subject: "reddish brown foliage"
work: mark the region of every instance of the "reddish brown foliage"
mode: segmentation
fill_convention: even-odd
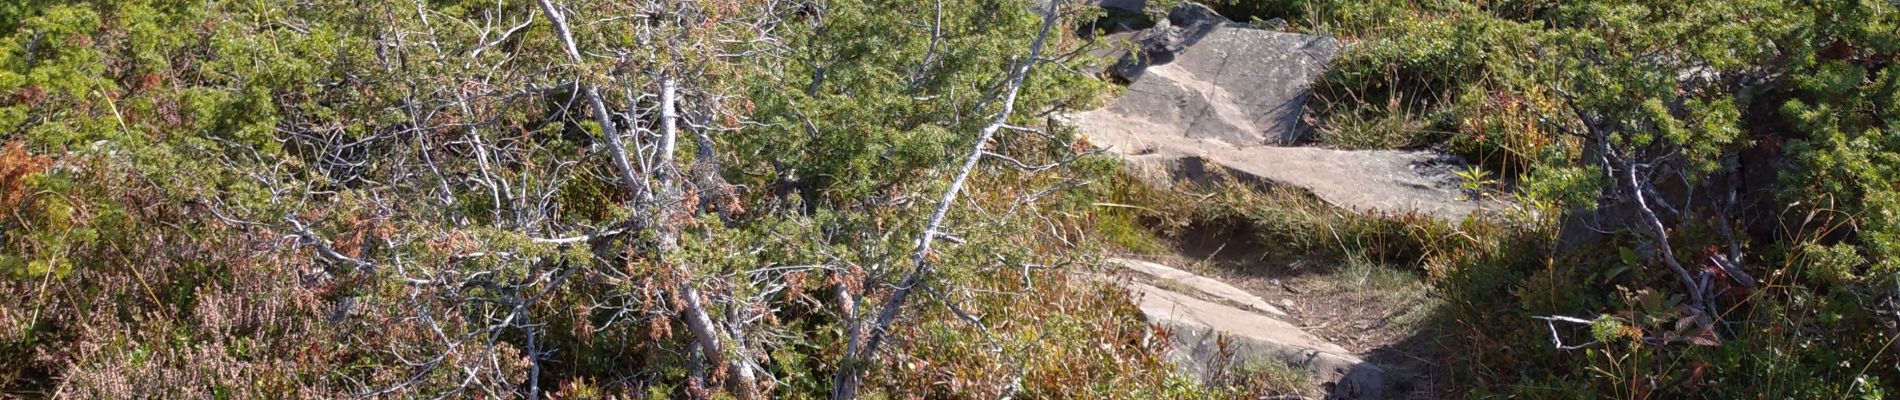
[[[14,93],[11,100],[16,103],[28,106],[29,108],[35,106],[44,100],[47,96],[45,90],[39,86],[35,85],[29,85],[18,90]]]
[[[50,163],[51,159],[41,156],[34,155],[26,151],[23,143],[15,141],[0,147],[0,216],[12,215],[14,210],[23,202],[27,194],[25,190],[25,178],[42,170]]]

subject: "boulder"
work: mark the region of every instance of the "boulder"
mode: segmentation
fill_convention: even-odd
[[[1207,6],[1189,2],[1181,4],[1172,9],[1166,18],[1157,22],[1154,26],[1132,36],[1130,40],[1137,49],[1124,55],[1109,69],[1110,74],[1131,82],[1139,79],[1149,66],[1171,63],[1177,55],[1218,29],[1227,28],[1246,29],[1247,25],[1234,22],[1223,17]]]
[[[1211,369],[1266,362],[1279,363],[1306,371],[1328,387],[1329,398],[1353,399],[1378,398],[1383,390],[1383,369],[1362,360],[1336,344],[1325,341],[1284,320],[1286,314],[1257,297],[1217,281],[1161,265],[1137,260],[1113,260],[1143,277],[1121,283],[1136,296],[1140,310],[1149,322],[1169,331],[1172,347],[1170,358],[1189,374],[1203,378],[1213,375]]]
[[[1212,8],[1202,4],[1191,2],[1183,2],[1169,11],[1168,20],[1172,25],[1192,30],[1204,29],[1216,25],[1231,23],[1231,20],[1220,15]]]
[[[1341,51],[1341,43],[1332,38],[1264,30],[1228,21],[1203,6],[1189,3],[1175,9],[1166,22],[1133,37],[1142,46],[1117,65],[1115,73],[1132,81],[1124,94],[1104,108],[1068,116],[1092,142],[1124,155],[1138,168],[1138,175],[1166,187],[1178,180],[1206,182],[1217,167],[1245,181],[1263,186],[1286,185],[1308,190],[1331,204],[1348,209],[1396,214],[1413,213],[1455,221],[1480,210],[1484,204],[1469,200],[1454,172],[1463,169],[1463,160],[1430,151],[1349,151],[1295,146],[1307,140],[1311,129],[1301,123],[1312,82],[1324,74],[1327,64]]]
[[[1227,22],[1214,22],[1196,13],[1177,12],[1169,19],[1195,24],[1190,30],[1173,25],[1157,27],[1136,36],[1141,49],[1125,57],[1113,70],[1115,74],[1132,82],[1125,94],[1103,110],[1109,113],[1142,116],[1156,128],[1164,129],[1147,134],[1213,139],[1236,146],[1297,144],[1306,138],[1300,126],[1301,108],[1309,95],[1309,86],[1338,52],[1341,45],[1331,38],[1255,29]]]

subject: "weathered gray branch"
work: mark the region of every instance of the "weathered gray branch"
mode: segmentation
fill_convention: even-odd
[[[1057,19],[1057,9],[1064,2],[1057,0],[1050,0],[1043,16],[1043,23],[1037,36],[1031,45],[1029,56],[1021,60],[1009,78],[1003,100],[1003,108],[995,116],[989,125],[982,129],[960,168],[941,197],[918,239],[916,248],[911,256],[914,268],[882,303],[882,307],[866,339],[860,344],[858,330],[854,327],[846,330],[852,334],[848,341],[846,354],[853,362],[844,363],[834,380],[833,400],[850,400],[855,398],[862,383],[863,363],[870,361],[888,334],[891,325],[901,311],[908,297],[935,269],[929,260],[933,244],[950,209],[954,204],[969,176],[986,153],[986,148],[997,132],[1004,128],[1014,110],[1017,95],[1029,72],[1039,58],[1045,42]]]
[[[596,87],[581,80],[577,82],[607,141],[607,147],[619,175],[623,189],[640,193],[639,175],[632,165],[622,143],[622,137]],[[540,6],[552,22],[567,54],[577,69],[582,68],[584,60],[579,51],[565,17],[559,8],[547,0],[537,0]]]
[[[696,345],[713,366],[725,365],[730,368],[733,392],[744,400],[756,397],[756,386],[748,362],[729,362],[726,358],[719,333],[705,305],[703,296],[690,279],[685,279],[677,289],[683,301],[681,313],[688,330],[693,333]],[[622,145],[620,133],[595,86],[581,82],[583,94],[609,142],[608,148],[624,188],[642,200],[652,195],[653,190],[645,190]],[[677,107],[678,87],[674,77],[663,74],[660,79],[661,141],[657,168],[663,171],[677,171],[673,167],[678,115]],[[540,6],[554,24],[565,50],[578,69],[584,62],[569,29],[566,18],[550,0],[538,0]],[[675,242],[672,232],[661,232],[662,253],[668,253]],[[575,239],[565,238],[549,240],[566,241]],[[693,276],[689,273],[681,276]]]

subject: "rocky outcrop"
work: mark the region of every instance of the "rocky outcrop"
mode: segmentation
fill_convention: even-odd
[[[1480,204],[1466,201],[1452,172],[1463,167],[1458,159],[1427,151],[1350,151],[1300,146],[1309,140],[1308,129],[1300,123],[1312,82],[1322,76],[1328,63],[1340,52],[1343,44],[1331,38],[1257,29],[1222,18],[1207,7],[1188,3],[1174,9],[1167,19],[1148,29],[1108,38],[1130,41],[1137,45],[1108,72],[1131,82],[1125,93],[1103,109],[1067,116],[1089,140],[1127,158],[1136,175],[1166,188],[1181,180],[1209,184],[1218,176],[1231,176],[1261,186],[1284,185],[1303,189],[1334,205],[1353,210],[1386,213],[1416,213],[1456,220],[1477,212]],[[1380,398],[1385,372],[1336,344],[1314,336],[1292,323],[1284,311],[1248,292],[1215,280],[1163,265],[1137,260],[1114,260],[1136,278],[1115,280],[1137,296],[1141,312],[1150,322],[1171,332],[1175,363],[1197,376],[1211,376],[1210,370],[1255,362],[1277,362],[1303,369],[1328,384],[1331,398]]]
[[[1107,107],[1084,116],[1082,122],[1140,122],[1139,126],[1125,127],[1142,136],[1159,136],[1217,140],[1230,146],[1295,145],[1304,139],[1298,123],[1310,83],[1324,72],[1325,67],[1339,51],[1340,44],[1332,38],[1262,30],[1229,21],[1203,5],[1187,3],[1175,8],[1164,22],[1131,38],[1139,48],[1122,57],[1111,73],[1131,82],[1126,93]],[[1084,127],[1109,127],[1113,124],[1094,124]]]
[[[1280,363],[1307,371],[1328,386],[1331,397],[1348,399],[1377,398],[1383,389],[1383,370],[1355,356],[1342,347],[1319,338],[1284,320],[1287,314],[1256,296],[1221,282],[1167,266],[1139,260],[1117,259],[1111,261],[1134,273],[1134,279],[1120,281],[1138,300],[1139,307],[1149,322],[1168,330],[1174,347],[1170,354],[1176,364],[1194,376],[1207,377],[1222,365],[1244,365],[1260,362]],[[1212,362],[1229,356],[1233,357],[1225,363]]]
[[[1299,127],[1301,108],[1310,93],[1306,84],[1323,72],[1323,67],[1338,49],[1336,41],[1326,38],[1245,28],[1219,27],[1197,40],[1194,48],[1169,56],[1156,56],[1140,73],[1122,72],[1123,76],[1136,76],[1126,93],[1103,111],[1120,115],[1140,115],[1157,130],[1148,134],[1213,139],[1235,146],[1272,145],[1291,145],[1304,141],[1304,130]],[[1232,54],[1247,54],[1247,57],[1228,57]]]
[[[1416,212],[1445,219],[1460,219],[1478,210],[1481,204],[1467,200],[1452,172],[1460,168],[1461,160],[1428,151],[1345,151],[1297,146],[1308,140],[1310,129],[1300,122],[1312,82],[1324,74],[1326,66],[1342,48],[1333,38],[1263,30],[1225,20],[1204,6],[1188,3],[1172,11],[1167,22],[1132,36],[1140,48],[1126,56],[1111,72],[1132,81],[1126,92],[1105,108],[1072,116],[1076,125],[1097,145],[1108,147],[1132,160],[1147,177],[1158,181],[1190,180],[1206,181],[1208,169],[1217,165],[1245,180],[1265,185],[1287,185],[1303,188],[1334,205],[1355,210],[1394,213]]]
[[[1350,151],[1310,147],[1276,147],[1270,146],[1236,147],[1213,141],[1174,137],[1143,138],[1131,136],[1117,136],[1090,134],[1097,144],[1110,145],[1125,157],[1133,176],[1163,187],[1179,182],[1209,184],[1220,176],[1212,171],[1218,169],[1225,175],[1261,187],[1282,185],[1302,189],[1335,206],[1363,212],[1394,214],[1416,213],[1452,221],[1460,220],[1483,209],[1488,204],[1470,200],[1460,188],[1454,172],[1463,168],[1463,160],[1431,151],[1378,150]],[[1091,123],[1109,123],[1098,119]],[[1105,132],[1098,128],[1088,132]]]

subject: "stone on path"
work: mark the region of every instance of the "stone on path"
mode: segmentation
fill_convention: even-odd
[[[1147,261],[1128,259],[1113,259],[1109,262],[1121,265],[1129,270],[1144,275],[1147,281],[1170,290],[1191,292],[1206,298],[1232,306],[1286,318],[1287,313],[1251,293],[1223,282],[1171,267]]]
[[[1353,355],[1343,347],[1314,336],[1283,319],[1286,313],[1241,289],[1178,269],[1140,260],[1116,259],[1111,261],[1140,275],[1122,284],[1138,298],[1138,306],[1148,321],[1170,331],[1173,348],[1170,355],[1178,365],[1193,375],[1204,378],[1213,374],[1210,368],[1240,366],[1261,362],[1276,362],[1309,372],[1318,380],[1327,383],[1332,397],[1349,399],[1376,398],[1383,392],[1383,370]],[[1223,340],[1232,359],[1222,363]]]

